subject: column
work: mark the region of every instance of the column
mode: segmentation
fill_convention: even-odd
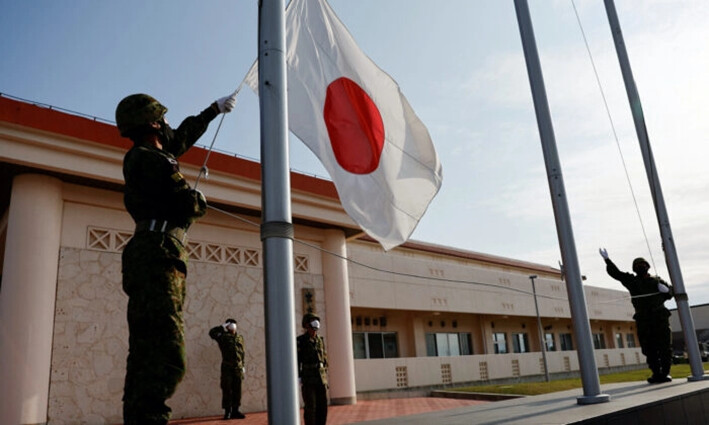
[[[327,344],[329,368],[330,400],[332,404],[347,405],[356,404],[356,391],[352,342],[352,334],[347,260],[342,259],[347,256],[346,243],[343,231],[337,230],[326,230],[323,249],[328,251],[323,253],[322,263],[324,282],[327,328]],[[335,253],[343,258],[333,256],[327,252]]]
[[[63,205],[61,181],[55,178],[36,174],[17,175],[13,181],[9,210],[0,302],[0,387],[0,423],[9,425],[26,424],[46,424],[47,414],[56,292]]]

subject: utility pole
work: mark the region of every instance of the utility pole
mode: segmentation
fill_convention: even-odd
[[[544,366],[545,378],[546,382],[550,381],[546,351],[547,351],[546,346],[538,305],[535,286],[535,279],[539,276],[535,275],[530,275],[529,278],[531,281],[534,299],[538,331],[540,340]]]

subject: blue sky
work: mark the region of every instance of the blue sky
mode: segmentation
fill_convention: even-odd
[[[416,240],[557,266],[560,255],[543,159],[516,18],[512,1],[430,0],[333,0],[329,2],[363,49],[383,69],[395,79],[430,132],[443,164],[444,184],[413,235]],[[0,0],[0,92],[111,120],[118,100],[136,91],[150,93],[169,107],[168,118],[174,125],[237,87],[256,57],[257,1],[127,0],[121,2],[26,0]],[[709,177],[705,175],[708,152],[709,70],[709,3],[697,0],[617,0],[616,4],[643,107],[691,305],[709,302]],[[564,177],[582,275],[588,276],[587,284],[618,289],[620,285],[606,275],[597,247],[604,246],[620,267],[628,270],[634,256],[650,257],[610,123],[570,0],[530,0],[530,5]],[[656,272],[668,280],[656,219],[603,4],[599,1],[576,0],[576,6],[598,71],[650,245]],[[215,148],[255,159],[259,158],[258,98],[245,88],[234,112],[226,117],[215,144]],[[291,165],[297,171],[327,176],[315,157],[291,135]],[[213,125],[200,144],[209,145],[217,126]]]

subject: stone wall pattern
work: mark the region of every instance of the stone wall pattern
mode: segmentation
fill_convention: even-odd
[[[50,425],[87,424],[114,424],[122,422],[122,399],[128,336],[126,318],[127,297],[121,289],[121,253],[62,247],[60,258],[48,414]],[[187,374],[168,404],[173,410],[173,418],[213,416],[222,414],[219,378],[221,357],[216,343],[208,337],[208,330],[231,316],[238,321],[238,332],[244,336],[246,347],[246,375],[243,388],[242,411],[247,412],[267,410],[266,355],[265,351],[263,273],[261,268],[190,260],[187,279],[187,296],[185,308],[187,367]],[[323,276],[304,273],[295,273],[296,313],[296,334],[300,333],[301,302],[298,297],[303,287],[315,288],[318,311],[324,315]],[[325,322],[321,334],[325,337],[327,332]]]

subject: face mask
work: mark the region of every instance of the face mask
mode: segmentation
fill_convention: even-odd
[[[313,320],[310,324],[311,327],[316,330],[319,330],[320,326],[320,322],[317,320]]]
[[[166,145],[170,144],[174,139],[174,131],[164,119],[161,122],[161,127],[158,131],[158,135],[159,135],[163,144]]]

